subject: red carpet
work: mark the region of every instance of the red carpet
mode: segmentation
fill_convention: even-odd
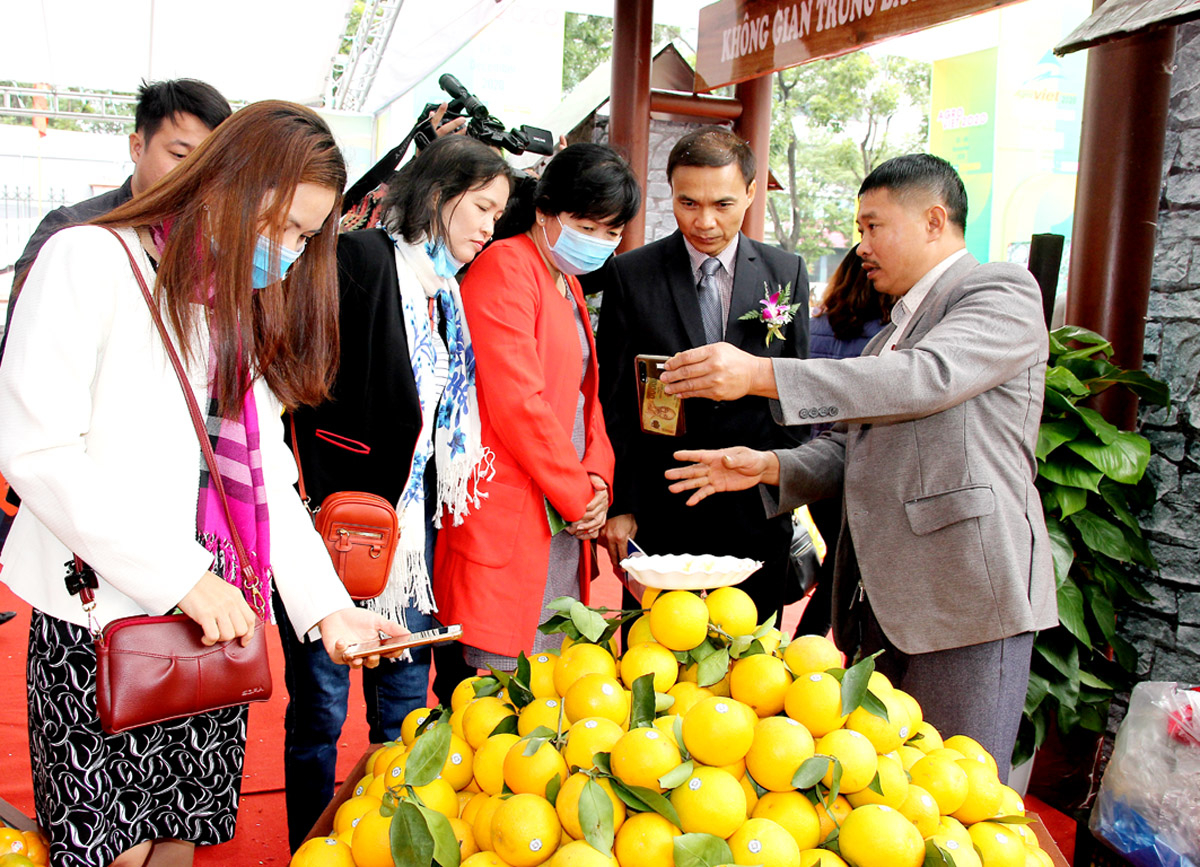
[[[283,791],[282,745],[284,713],[287,697],[282,678],[283,659],[276,628],[268,627],[276,691],[270,701],[251,705],[242,799],[235,838],[227,844],[197,850],[196,865],[286,865],[289,859]],[[0,751],[4,772],[0,777],[0,797],[31,817],[34,812],[28,746],[25,689],[25,665],[30,608],[0,583],[0,611],[16,610],[17,618],[0,627]],[[359,675],[353,674],[350,711],[339,746],[338,779],[343,779],[369,745]],[[620,586],[608,565],[606,556],[601,556],[602,574],[593,591],[593,605],[617,608],[620,604]],[[793,629],[802,608],[793,605],[785,621]]]
[[[276,628],[269,627],[275,690],[271,701],[251,705],[244,781],[236,835],[230,843],[197,850],[196,865],[287,865],[289,858],[283,790],[282,748],[284,712],[287,698],[282,679],[283,659]],[[4,769],[0,777],[0,797],[31,817],[34,812],[28,748],[25,689],[25,665],[30,608],[0,583],[0,611],[16,610],[17,618],[0,627],[0,752]],[[369,745],[359,675],[352,675],[351,708],[339,746],[338,779],[343,779]],[[620,589],[605,556],[601,556],[602,574],[594,589],[592,605],[619,608]],[[1065,853],[1073,841],[1074,823],[1056,822],[1051,808],[1039,813]],[[789,635],[804,608],[801,602],[785,610],[784,631]]]

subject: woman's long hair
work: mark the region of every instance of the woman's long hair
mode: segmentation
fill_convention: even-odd
[[[838,339],[848,341],[862,336],[865,323],[880,319],[887,321],[894,300],[877,291],[868,278],[862,266],[862,261],[858,254],[858,245],[854,245],[836,268],[828,284],[822,303],[831,328]]]
[[[236,416],[254,379],[261,375],[285,406],[316,405],[328,396],[338,358],[336,247],[340,197],[346,182],[346,167],[328,126],[315,112],[298,104],[266,100],[241,109],[221,125],[181,165],[140,196],[92,222],[115,227],[164,227],[170,231],[160,259],[154,290],[188,358],[195,362],[197,316],[204,315],[216,361],[216,392],[221,414]],[[284,279],[259,290],[252,290],[253,256],[260,233],[277,238],[286,227],[294,193],[300,183],[319,185],[336,193],[331,212]],[[279,267],[277,249],[270,265],[273,272]]]

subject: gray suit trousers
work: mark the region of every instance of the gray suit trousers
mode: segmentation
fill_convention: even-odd
[[[876,661],[876,669],[888,677],[896,687],[912,695],[922,707],[924,719],[932,724],[944,738],[957,734],[967,735],[980,743],[996,760],[1000,782],[1007,783],[1027,689],[1034,633],[1029,632],[1002,639],[964,647],[913,655],[904,654],[889,643],[875,617],[868,600],[864,599],[861,608],[864,656],[884,649]]]

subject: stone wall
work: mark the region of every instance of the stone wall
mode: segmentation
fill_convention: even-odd
[[[646,199],[643,205],[646,214],[645,239],[647,243],[663,238],[674,232],[677,227],[671,204],[671,191],[666,179],[666,167],[669,154],[676,141],[689,131],[704,125],[699,123],[686,123],[652,119],[650,126],[650,141],[648,167],[648,183],[645,191]],[[608,140],[608,118],[597,116],[593,134],[595,142],[607,144]]]
[[[1200,682],[1200,249],[1200,24],[1179,27],[1163,168],[1163,187],[1145,338],[1145,370],[1170,384],[1171,407],[1142,410],[1143,431],[1154,446],[1148,474],[1155,488],[1156,502],[1143,524],[1162,572],[1147,586],[1155,601],[1131,610],[1120,629],[1140,652],[1139,680]]]

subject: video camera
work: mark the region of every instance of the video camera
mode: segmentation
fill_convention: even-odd
[[[452,97],[442,121],[466,116],[470,118],[466,128],[467,134],[488,145],[505,149],[518,156],[526,151],[547,156],[554,154],[554,141],[550,131],[525,125],[506,132],[501,122],[490,114],[487,108],[450,74],[442,74],[438,84]],[[433,103],[425,106],[417,123],[400,143],[380,159],[373,167],[346,190],[343,196],[342,214],[355,213],[342,221],[342,230],[372,226],[377,222],[381,210],[382,186],[396,170],[414,139],[420,150],[437,138],[428,116],[439,107]]]
[[[469,117],[466,129],[468,135],[490,146],[505,149],[516,156],[528,151],[543,155],[551,155],[555,152],[551,131],[525,125],[506,132],[503,124],[489,113],[488,109],[453,76],[447,73],[439,77],[438,84],[451,98],[441,123],[461,117]],[[416,130],[415,138],[418,148],[422,149],[436,138],[436,133],[428,117],[438,108],[438,104],[427,104],[422,111]]]

